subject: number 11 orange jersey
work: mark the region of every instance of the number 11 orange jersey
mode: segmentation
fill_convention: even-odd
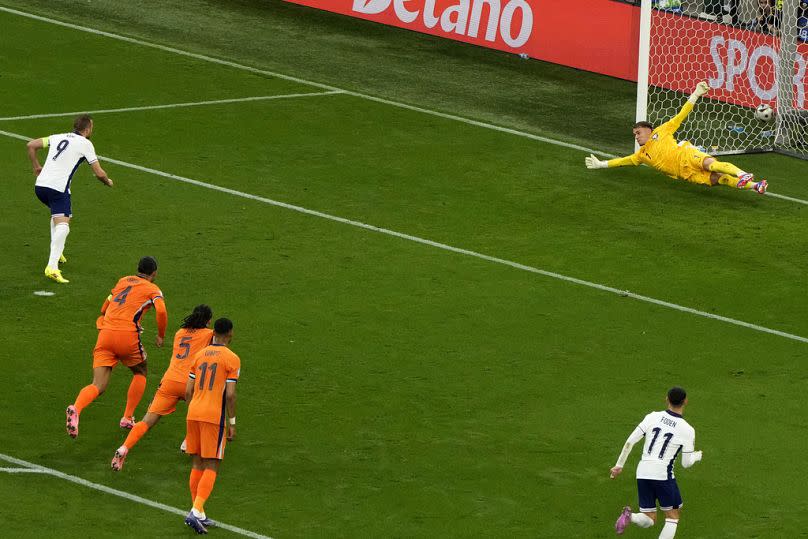
[[[223,344],[211,344],[198,352],[194,357],[193,365],[188,376],[195,384],[193,396],[188,406],[187,420],[198,421],[223,425],[225,420],[225,390],[227,382],[234,383],[239,379],[240,371],[240,358]]]

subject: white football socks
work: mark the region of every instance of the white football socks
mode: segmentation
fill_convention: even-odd
[[[650,518],[650,517],[643,513],[631,513],[631,522],[637,526],[641,528],[648,528],[654,525],[654,520]]]
[[[65,245],[66,239],[69,233],[69,223],[63,222],[56,224],[52,224],[51,242],[50,249],[50,255],[48,263],[48,267],[52,269],[58,269],[58,263],[61,256],[62,256]]]
[[[676,533],[678,524],[678,519],[673,519],[667,518],[665,524],[659,536],[659,539],[673,539]]]

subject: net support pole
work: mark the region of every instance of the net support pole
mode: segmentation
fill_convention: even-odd
[[[780,36],[779,60],[776,70],[777,88],[777,108],[775,145],[782,145],[787,146],[791,143],[788,123],[794,119],[794,74],[795,68],[798,30],[797,25],[799,0],[785,0],[782,5]]]
[[[639,42],[638,49],[637,99],[635,121],[643,121],[647,119],[649,76],[650,43],[651,21],[651,4],[652,0],[642,0],[640,8]],[[635,151],[640,148],[635,141]]]

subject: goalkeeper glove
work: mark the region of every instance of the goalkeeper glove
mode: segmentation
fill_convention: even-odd
[[[708,93],[710,88],[707,82],[701,81],[703,82],[699,82],[691,95],[688,100],[689,101],[694,104],[701,97]]]
[[[588,169],[593,169],[608,168],[608,161],[602,161],[595,157],[594,154],[590,154],[590,156],[585,158],[585,164]]]

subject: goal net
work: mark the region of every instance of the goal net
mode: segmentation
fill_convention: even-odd
[[[712,91],[701,100],[676,135],[679,140],[687,140],[715,155],[761,151],[779,151],[808,159],[808,11],[799,0],[642,0],[638,81],[637,118],[658,125],[675,115],[700,80],[708,81]],[[754,111],[761,104],[769,105],[775,112],[771,121],[758,119]]]

